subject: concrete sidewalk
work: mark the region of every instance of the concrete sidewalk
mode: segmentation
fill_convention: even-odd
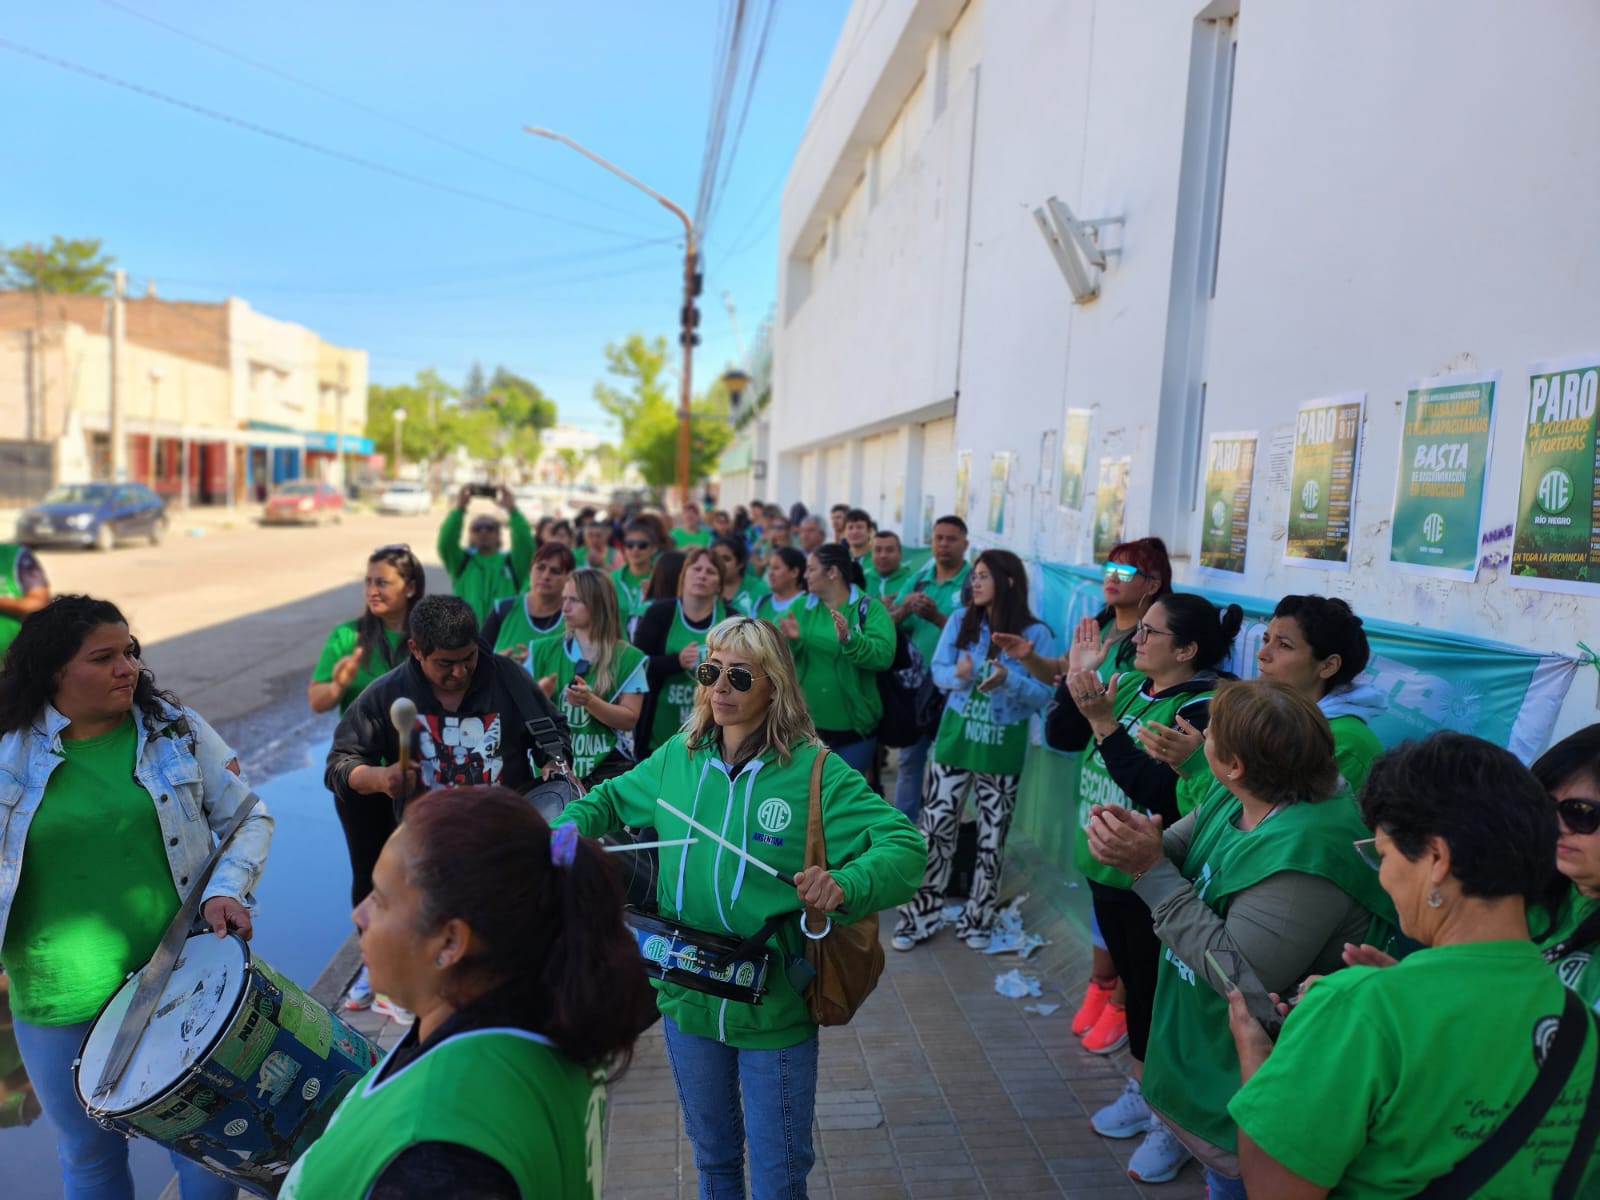
[[[1026,928],[1052,941],[1028,959],[973,953],[946,931],[908,954],[887,948],[893,914],[881,916],[889,968],[878,988],[850,1026],[823,1030],[816,1121],[817,1162],[808,1189],[813,1200],[897,1200],[904,1197],[1069,1197],[1075,1200],[1200,1200],[1205,1193],[1202,1174],[1192,1162],[1168,1185],[1137,1185],[1126,1176],[1126,1161],[1141,1139],[1113,1142],[1092,1133],[1087,1115],[1116,1097],[1126,1078],[1125,1054],[1102,1058],[1083,1051],[1068,1026],[1088,973],[1088,948],[1075,923],[1045,897],[1082,902],[1028,840],[1014,835],[1006,865],[1007,896],[1031,893],[1023,909]],[[612,1200],[690,1200],[698,1195],[692,1150],[684,1136],[659,1024],[640,1040],[631,1069],[609,1095],[604,1195]],[[1036,1000],[1012,1000],[994,992],[994,977],[1015,967],[1040,979],[1044,995]],[[364,1012],[352,1023],[387,1048],[403,1032],[393,1023]],[[1059,1003],[1048,1017],[1023,1012],[1025,1003]],[[329,974],[349,980],[354,960],[331,964]]]

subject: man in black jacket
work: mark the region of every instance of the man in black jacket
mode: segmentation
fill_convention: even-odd
[[[396,825],[396,796],[414,797],[435,788],[498,783],[524,793],[537,784],[548,757],[541,745],[559,741],[561,757],[570,762],[570,742],[564,717],[524,668],[484,647],[478,639],[478,622],[469,604],[455,596],[433,595],[418,602],[410,614],[410,656],[402,665],[373,681],[351,706],[337,728],[324,773],[346,834],[353,874],[353,903],[359,903],[371,889],[371,871],[383,844]],[[390,706],[400,696],[414,701],[418,715],[411,741],[410,773],[402,793],[398,736],[389,716]],[[526,724],[547,718],[549,731],[536,743]]]

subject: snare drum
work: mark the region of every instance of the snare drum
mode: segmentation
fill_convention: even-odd
[[[741,938],[693,929],[678,922],[630,908],[626,912],[626,920],[636,939],[650,976],[688,988],[753,1005],[760,1004],[772,966],[773,952],[763,947],[740,956]]]
[[[73,1068],[78,1097],[92,1118],[127,1135],[149,1137],[258,1195],[275,1196],[289,1167],[322,1131],[341,1099],[379,1059],[379,1051],[341,1019],[251,953],[242,940],[205,933],[189,938],[120,1082],[100,1104],[91,1100],[124,1014],[138,985],[136,971],[96,1016]]]

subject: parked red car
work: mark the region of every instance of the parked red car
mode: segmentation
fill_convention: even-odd
[[[264,524],[308,523],[321,525],[329,521],[337,522],[341,520],[345,504],[344,497],[339,489],[329,483],[306,480],[296,480],[282,484],[270,495],[265,504],[262,519]]]

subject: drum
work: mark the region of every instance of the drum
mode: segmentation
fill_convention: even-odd
[[[737,937],[698,930],[660,916],[628,909],[624,916],[635,936],[649,975],[697,991],[753,1005],[759,1004],[766,989],[774,952],[763,946],[739,954],[743,941]]]
[[[289,1167],[322,1131],[341,1099],[380,1058],[376,1048],[341,1019],[251,953],[242,940],[205,933],[189,938],[119,1084],[102,1103],[90,1102],[120,1024],[138,984],[136,971],[98,1013],[74,1064],[74,1083],[89,1115],[108,1128],[158,1141],[257,1195],[275,1196]]]

